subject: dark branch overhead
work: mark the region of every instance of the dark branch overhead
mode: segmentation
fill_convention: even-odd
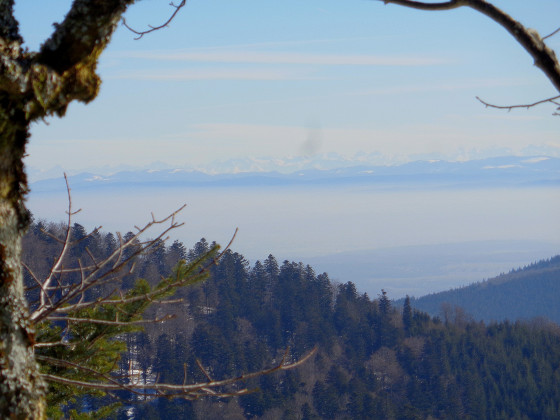
[[[487,107],[499,109],[504,109],[509,111],[516,108],[523,108],[527,109],[546,103],[550,103],[558,106],[557,110],[560,111],[560,96],[557,96],[550,98],[545,99],[531,103],[527,104],[507,105],[498,105],[489,103],[477,96],[476,99],[480,102]],[[560,115],[557,111],[552,115]]]
[[[410,0],[379,0],[387,4],[394,4],[406,7],[430,11],[447,10],[453,9],[464,6],[471,8],[485,15],[506,29],[514,38],[532,57],[535,65],[543,72],[560,94],[560,65],[555,53],[551,48],[547,46],[544,40],[558,32],[558,30],[543,38],[538,33],[536,30],[528,28],[491,3],[483,0],[453,0],[446,2],[439,2],[435,3],[414,1]]]
[[[13,10],[14,4],[14,0],[0,0],[0,36],[4,41],[9,41],[24,42],[19,32],[19,26],[17,21],[14,16]]]
[[[445,2],[439,2],[435,3],[414,1],[410,0],[380,0],[386,4],[390,3],[408,7],[411,8],[423,10],[434,11],[450,10],[465,5],[466,1],[462,0],[453,0]]]
[[[95,60],[108,43],[122,15],[134,0],[76,0],[62,23],[55,25],[55,30],[49,39],[43,44],[37,61],[50,67],[60,74],[69,69],[91,58]]]

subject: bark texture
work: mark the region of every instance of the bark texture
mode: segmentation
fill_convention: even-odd
[[[100,79],[96,73],[97,59],[108,43],[123,13],[133,0],[75,0],[63,22],[56,25],[52,36],[46,41],[38,52],[29,52],[21,47],[23,41],[13,12],[14,0],[0,0],[0,419],[41,419],[45,417],[44,397],[45,385],[40,375],[33,353],[34,333],[24,295],[21,262],[21,239],[27,227],[29,217],[25,205],[27,185],[23,162],[30,124],[35,120],[53,114],[62,116],[72,100],[88,102],[94,99],[99,91]]]
[[[28,135],[22,109],[9,101],[5,94],[1,98],[0,123],[2,127],[2,136],[0,140],[0,315],[0,419],[25,418],[42,419],[44,410],[42,397],[44,390],[44,385],[39,373],[32,349],[34,332],[24,296],[20,258],[21,252],[21,238],[28,223],[28,214],[23,204],[26,183],[22,160]]]

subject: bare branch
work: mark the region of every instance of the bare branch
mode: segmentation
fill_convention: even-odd
[[[197,365],[209,382],[213,382],[213,380],[208,372],[204,367],[198,358],[196,361]]]
[[[160,397],[194,399],[206,396],[225,397],[243,395],[253,391],[245,388],[231,390],[223,388],[259,376],[295,368],[315,354],[316,348],[296,362],[287,362],[288,350],[284,353],[281,361],[271,368],[248,373],[234,378],[215,380],[200,361],[196,362],[207,381],[187,385],[187,370],[185,364],[182,384],[154,383],[141,383],[134,374],[117,377],[109,373],[115,369],[118,358],[111,359],[101,373],[93,363],[96,344],[119,333],[119,327],[163,322],[175,316],[166,315],[149,319],[139,319],[147,304],[178,302],[182,299],[166,299],[176,288],[205,279],[210,270],[230,248],[237,234],[237,228],[225,249],[216,256],[219,246],[215,246],[209,251],[188,264],[184,260],[179,263],[172,277],[163,278],[158,287],[135,290],[126,294],[120,290],[119,282],[123,271],[133,259],[141,254],[152,251],[160,247],[170,231],[182,225],[176,221],[176,216],[185,206],[159,220],[152,214],[151,220],[142,227],[137,227],[137,232],[125,241],[119,233],[119,245],[108,257],[99,260],[86,248],[87,254],[94,264],[83,266],[78,258],[77,268],[63,266],[69,251],[78,241],[71,241],[72,205],[68,180],[67,187],[69,203],[65,237],[60,254],[43,283],[29,270],[39,286],[42,294],[41,306],[31,315],[35,325],[41,321],[56,322],[64,321],[67,325],[62,331],[56,330],[54,335],[50,334],[34,345],[36,360],[45,364],[69,369],[68,376],[50,373],[42,375],[45,380],[78,387],[108,391],[129,391],[149,399]],[[69,361],[40,354],[54,347],[66,347],[84,344],[88,351],[78,360]],[[72,335],[73,328],[79,325],[101,325],[82,343]],[[117,287],[96,299],[87,297],[86,290],[110,283]],[[163,223],[170,223],[155,239],[140,241],[140,237],[150,228]],[[70,276],[63,281],[58,277],[65,273],[76,273],[80,275],[77,281]],[[74,380],[77,370],[85,373],[86,380]],[[99,309],[99,312],[78,312],[88,308]],[[143,302],[140,306],[125,307],[136,302]],[[124,253],[128,249],[133,251]]]
[[[560,28],[557,29],[548,35],[547,35],[543,37],[542,36],[542,40],[544,40],[555,35],[560,32]]]
[[[93,301],[81,302],[64,306],[59,305],[50,312],[61,313],[66,313],[94,306],[97,306],[107,304],[126,304],[144,300],[148,300],[152,301],[153,297],[160,295],[170,290],[198,280],[205,273],[201,271],[200,273],[189,278],[180,279],[163,287],[141,295],[126,298],[112,299],[109,296],[105,298]],[[105,281],[98,281],[88,286],[88,288],[97,285],[105,284],[114,280],[111,278]]]
[[[229,250],[234,241],[239,230],[239,228],[236,228],[234,233],[228,244],[221,253],[217,256],[216,260],[220,260],[227,250]]]
[[[46,307],[46,301],[45,303],[46,294],[45,290],[48,289],[52,281],[54,274],[61,266],[64,258],[69,248],[70,244],[71,226],[72,216],[78,212],[72,212],[72,206],[71,191],[66,173],[64,173],[64,177],[66,185],[68,199],[67,224],[66,233],[65,238],[63,243],[63,247],[60,253],[52,267],[49,274],[45,280],[43,284],[43,289],[41,293],[40,305],[36,312],[40,311]]]
[[[231,392],[216,392],[215,389],[229,385],[246,381],[246,380],[280,371],[290,370],[295,368],[306,362],[318,351],[316,347],[294,363],[285,363],[287,351],[278,365],[268,369],[253,372],[236,377],[222,380],[213,380],[209,377],[207,382],[191,384],[173,384],[157,383],[149,384],[139,383],[128,385],[119,383],[112,378],[104,374],[76,364],[56,359],[48,358],[41,356],[37,356],[40,361],[42,359],[51,363],[63,364],[87,371],[107,380],[110,383],[98,382],[91,382],[74,380],[54,375],[46,374],[41,375],[48,381],[89,388],[109,391],[122,390],[127,390],[137,393],[142,392],[155,391],[161,394],[157,395],[169,398],[183,398],[191,400],[197,399],[203,396],[210,396],[227,397],[243,395],[252,392],[245,388]],[[152,394],[146,394],[149,396],[154,397]]]
[[[445,2],[435,3],[423,2],[408,0],[380,0],[387,4],[395,4],[411,8],[423,10],[433,11],[437,11],[448,10],[460,7],[465,5],[465,2],[462,0],[452,0]]]
[[[69,367],[84,371],[106,380],[114,387],[113,389],[127,390],[132,392],[136,394],[140,394],[132,388],[124,384],[119,383],[117,380],[103,373],[76,363],[71,362],[64,360],[41,355],[36,355],[36,359],[42,361],[46,362],[52,365],[56,365],[60,366]],[[54,382],[72,384],[66,381],[73,381],[66,378],[60,377],[56,377],[60,380]],[[43,374],[45,375],[41,375],[46,378],[53,375]]]
[[[124,16],[122,19],[122,24],[130,31],[138,35],[134,40],[138,40],[147,34],[164,28],[168,26],[178,13],[180,9],[186,5],[186,0],[182,0],[177,6],[172,1],[169,5],[175,8],[174,12],[172,14],[166,22],[161,25],[157,26],[153,26],[149,25],[150,29],[143,31],[139,31],[135,30],[128,25]]]
[[[36,348],[48,347],[61,346],[67,346],[69,345],[68,342],[62,341],[64,340],[58,340],[60,341],[52,342],[47,342],[35,343],[33,347]]]
[[[447,2],[437,3],[421,2],[409,0],[380,0],[387,4],[394,4],[406,7],[430,11],[441,10],[447,10],[463,6],[469,7],[485,15],[506,29],[514,38],[531,56],[534,60],[534,64],[544,73],[560,94],[560,65],[554,51],[545,44],[544,39],[553,35],[558,31],[556,31],[544,38],[541,38],[537,31],[526,27],[503,11],[492,4],[484,0],[451,0]]]
[[[153,219],[143,227],[131,238],[127,241],[123,243],[105,259],[97,263],[87,275],[84,275],[80,285],[74,285],[69,288],[68,292],[57,301],[56,305],[50,306],[42,305],[31,314],[31,319],[37,322],[43,320],[53,312],[62,312],[67,313],[72,311],[106,303],[126,303],[142,299],[127,300],[126,302],[115,300],[106,299],[101,301],[95,301],[81,302],[74,304],[69,304],[81,295],[86,291],[93,287],[112,282],[117,280],[116,276],[123,270],[125,266],[139,255],[148,251],[155,245],[161,242],[171,230],[176,229],[184,224],[175,222],[175,216],[187,206],[183,205],[177,210],[166,217],[160,220]],[[170,225],[154,239],[145,242],[126,258],[122,259],[123,250],[134,245],[139,237],[152,227],[170,221]],[[60,258],[56,263],[58,272],[65,272],[59,268],[62,260]],[[160,294],[162,290],[151,292],[150,297]],[[110,264],[113,264],[105,273],[101,271]],[[120,262],[114,264],[112,262],[115,258],[119,258]],[[85,274],[82,268],[76,269]],[[70,243],[69,238],[65,243]],[[174,286],[178,286],[185,283],[181,283]],[[72,223],[69,221],[68,226]],[[170,287],[165,290],[172,289]]]
[[[54,304],[48,295],[46,290],[43,284],[36,276],[32,270],[26,264],[22,262],[21,265],[25,268],[37,285],[41,290],[41,296],[46,296],[48,300],[50,305]]]
[[[232,238],[222,253],[217,257],[213,259],[197,273],[192,273],[190,277],[179,278],[163,287],[152,291],[146,294],[130,297],[121,297],[118,299],[113,299],[109,296],[103,299],[99,299],[94,301],[80,302],[74,304],[62,305],[62,303],[48,313],[67,313],[93,306],[97,306],[106,304],[110,304],[114,305],[131,303],[139,301],[148,300],[152,301],[153,298],[175,288],[183,286],[190,283],[195,283],[207,273],[212,266],[216,265],[225,252],[230,248],[237,233],[237,228]],[[115,280],[110,278],[106,280],[96,278],[95,285],[101,285]],[[64,298],[65,303],[72,299]],[[94,285],[92,283],[86,287],[89,288]],[[184,206],[175,213],[176,214],[185,207]],[[138,250],[139,254],[146,250]],[[120,264],[116,269],[123,268]],[[168,301],[155,301],[165,303]],[[84,288],[80,293],[87,289]],[[103,261],[100,265],[105,263]],[[157,241],[157,239],[151,242]],[[40,319],[44,319],[45,316]]]
[[[183,363],[184,375],[182,385],[183,383],[183,387],[186,383],[187,379],[187,364],[185,363]]]
[[[523,108],[528,109],[535,106],[545,103],[552,103],[558,106],[558,103],[554,101],[560,99],[560,95],[554,97],[542,100],[532,103],[528,104],[514,105],[497,105],[489,103],[481,99],[480,97],[476,96],[477,100],[487,107],[491,107],[491,108],[511,110],[515,108]]]
[[[546,45],[536,30],[527,28],[523,25],[495,6],[483,0],[467,0],[468,6],[482,13],[496,22],[506,29],[527,52],[531,55],[534,60],[534,64],[544,73],[555,87],[560,94],[560,65],[553,50]]]
[[[50,316],[45,319],[55,321],[63,321],[84,323],[91,324],[114,325],[122,326],[140,324],[161,323],[176,317],[176,315],[165,315],[164,317],[147,320],[125,321],[96,319],[94,318],[87,318],[65,317]]]
[[[64,244],[64,240],[63,240],[52,234],[46,230],[42,228],[41,227],[41,232],[55,241],[61,244]]]

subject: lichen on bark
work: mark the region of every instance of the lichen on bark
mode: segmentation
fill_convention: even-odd
[[[14,0],[0,0],[0,418],[13,419],[44,419],[44,386],[33,353],[33,326],[29,319],[28,310],[24,297],[20,257],[21,251],[21,240],[28,223],[28,213],[25,207],[27,184],[23,162],[30,124],[35,120],[52,115],[63,116],[69,104],[73,101],[89,102],[97,96],[101,81],[96,72],[97,63],[100,55],[107,45],[123,13],[134,0],[75,0],[63,22],[55,27],[53,34],[36,53],[22,48],[23,41],[13,12]]]
[[[0,94],[0,126],[2,127],[0,141],[0,417],[8,419],[41,419],[44,415],[44,384],[40,376],[33,352],[32,342],[34,333],[33,326],[29,319],[27,304],[24,298],[23,283],[20,259],[21,253],[21,238],[29,221],[28,213],[25,208],[23,199],[27,189],[22,160],[28,133],[22,109],[8,99],[5,94]]]

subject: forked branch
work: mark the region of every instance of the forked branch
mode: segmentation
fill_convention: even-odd
[[[115,299],[110,295],[101,299],[91,300],[85,299],[85,293],[92,288],[111,283],[119,282],[124,269],[137,257],[150,251],[156,246],[167,239],[169,232],[184,224],[176,222],[175,216],[184,209],[185,205],[163,219],[157,220],[152,214],[152,220],[142,227],[137,229],[137,233],[125,241],[121,240],[117,249],[113,250],[109,256],[99,261],[89,253],[94,265],[84,267],[78,260],[78,268],[63,268],[63,262],[73,243],[71,239],[72,216],[76,214],[72,209],[71,191],[65,175],[68,198],[68,217],[65,232],[65,238],[61,241],[62,249],[45,280],[41,281],[29,270],[32,276],[40,287],[40,304],[30,315],[32,321],[39,322],[47,318],[54,313],[65,313],[105,304],[124,304],[145,299],[151,299],[172,288],[183,285],[186,280],[182,278],[170,283],[166,288],[151,292],[141,297]],[[170,223],[155,239],[139,242],[139,238],[155,225]],[[57,285],[53,285],[57,275],[67,274],[73,272],[79,273],[81,278],[78,283],[66,284],[57,281]],[[123,258],[125,250],[133,249],[127,257]]]
[[[489,103],[477,96],[476,99],[480,102],[487,107],[499,109],[504,109],[509,111],[515,108],[523,108],[527,109],[546,103],[551,103],[557,106],[557,110],[560,111],[560,95],[554,97],[527,104],[509,105],[497,105]],[[560,115],[556,111],[553,115]]]
[[[175,9],[171,16],[170,16],[166,22],[158,26],[148,25],[150,29],[142,31],[138,31],[132,28],[126,23],[126,20],[123,16],[122,20],[122,24],[130,31],[139,36],[134,39],[138,40],[147,34],[164,28],[168,26],[176,16],[182,7],[183,8],[186,4],[186,0],[182,0],[177,6],[172,1],[169,5]]]
[[[286,360],[290,349],[285,352],[280,363],[268,369],[248,373],[232,378],[220,380],[213,380],[205,369],[198,363],[200,368],[208,380],[204,382],[189,384],[169,384],[159,383],[147,384],[143,383],[121,384],[110,376],[79,365],[49,358],[37,357],[41,360],[54,364],[69,366],[79,369],[84,369],[95,376],[103,379],[107,382],[98,382],[80,381],[49,374],[42,375],[47,381],[87,388],[108,391],[129,391],[151,399],[156,397],[177,398],[183,398],[189,400],[195,400],[203,396],[224,397],[240,396],[255,391],[245,388],[229,391],[219,390],[229,385],[241,383],[253,378],[278,372],[294,369],[309,360],[317,351],[316,347],[295,362],[287,363]]]
[[[507,30],[514,38],[532,57],[535,65],[543,72],[553,85],[560,94],[560,65],[555,53],[544,41],[559,32],[560,28],[548,35],[542,38],[536,30],[528,28],[494,5],[484,0],[452,0],[445,2],[428,2],[408,0],[379,0],[387,4],[394,4],[410,8],[425,10],[429,11],[448,10],[464,6],[471,8],[483,14],[491,19]],[[555,103],[549,99],[535,102],[535,105],[550,102]],[[525,106],[505,106],[504,109],[520,108]],[[482,102],[488,106],[492,105]]]
[[[38,306],[31,316],[37,328],[37,341],[34,345],[35,356],[43,368],[42,377],[48,382],[65,385],[71,394],[77,389],[93,389],[107,392],[126,391],[147,399],[161,397],[194,400],[204,396],[227,397],[243,395],[253,391],[240,384],[252,378],[295,368],[306,361],[316,353],[315,348],[297,361],[288,361],[288,349],[284,354],[280,362],[273,367],[244,374],[232,378],[215,380],[197,359],[196,363],[205,378],[204,382],[186,383],[186,369],[182,384],[160,383],[157,379],[151,383],[141,382],[138,374],[130,373],[120,376],[113,374],[123,347],[119,347],[119,341],[123,335],[137,330],[142,324],[163,322],[174,317],[170,315],[161,315],[145,320],[142,315],[151,303],[178,302],[169,298],[177,288],[198,282],[207,277],[212,266],[216,265],[235,239],[237,229],[223,253],[219,253],[217,245],[188,263],[183,260],[178,263],[172,276],[162,279],[157,286],[151,287],[147,281],[140,280],[131,290],[123,291],[121,281],[123,272],[132,263],[132,259],[155,250],[164,243],[170,231],[182,225],[174,219],[184,206],[164,219],[157,219],[154,215],[144,227],[136,227],[136,234],[127,236],[125,241],[119,234],[119,244],[107,257],[98,259],[92,252],[86,252],[93,263],[84,267],[78,259],[78,267],[67,261],[72,249],[79,241],[73,241],[71,236],[73,211],[69,184],[66,178],[68,197],[68,219],[60,242],[61,250],[46,278],[42,280],[27,268],[37,285],[28,290],[39,290],[40,297]],[[163,223],[168,224],[156,238],[141,242],[140,238],[149,228]],[[110,292],[96,298],[86,294],[87,290],[111,283]],[[63,274],[68,277],[60,279]]]

